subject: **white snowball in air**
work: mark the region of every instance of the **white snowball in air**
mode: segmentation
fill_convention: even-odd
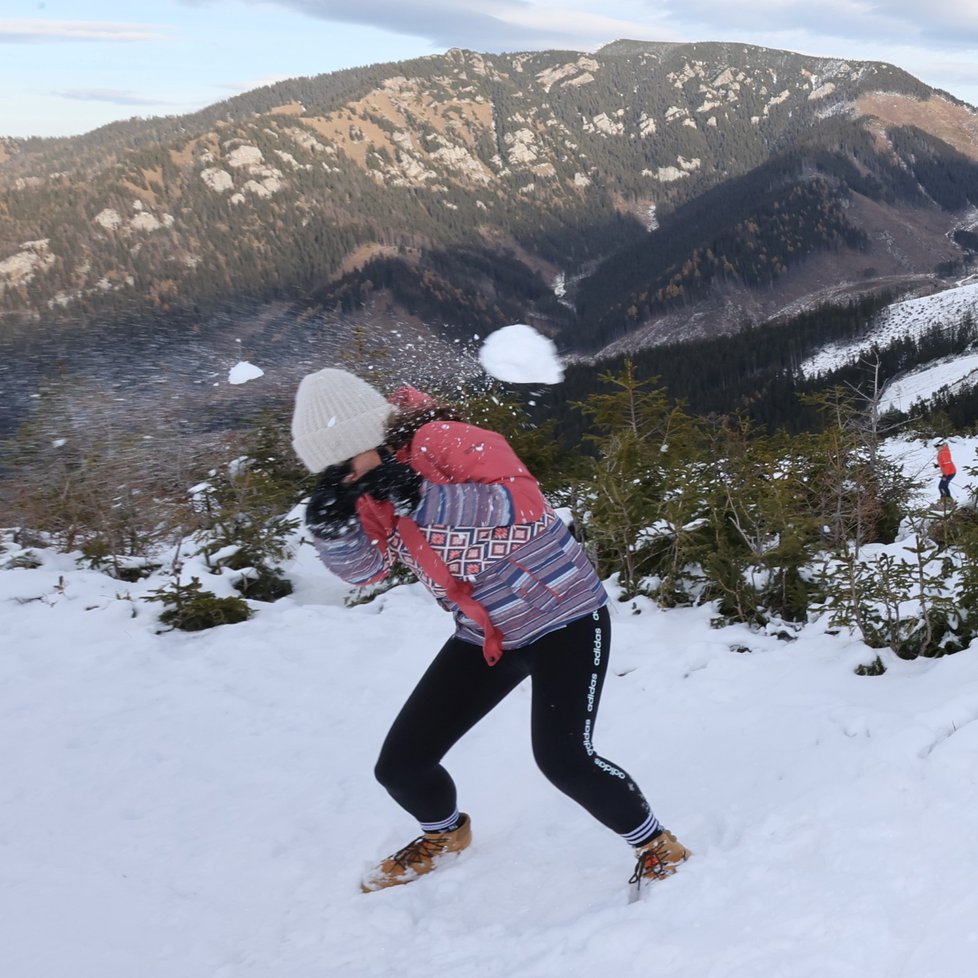
[[[554,343],[530,326],[523,324],[514,324],[495,331],[484,342],[479,353],[480,363],[486,372],[497,379],[511,383],[530,383],[557,384],[563,380],[563,368]]]
[[[246,361],[241,361],[232,368],[229,373],[228,382],[235,385],[244,383],[264,376],[264,371],[252,364]]]

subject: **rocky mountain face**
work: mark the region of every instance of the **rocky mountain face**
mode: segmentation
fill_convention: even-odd
[[[517,320],[534,322],[570,351],[595,354],[738,330],[851,289],[932,290],[963,270],[978,241],[978,113],[890,65],[815,58],[743,45],[618,42],[591,54],[559,51],[489,56],[468,51],[278,83],[185,117],[118,123],[71,140],[0,140],[0,338],[14,352],[58,335],[57,356],[95,348],[114,329],[113,344],[165,331],[175,345],[206,334],[219,346],[247,320],[251,343],[295,361],[295,350],[361,326],[379,337],[406,327],[438,343]]]

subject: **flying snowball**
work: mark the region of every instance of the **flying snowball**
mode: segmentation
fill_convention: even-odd
[[[523,324],[514,324],[495,331],[485,340],[479,352],[479,359],[484,371],[497,379],[511,383],[557,384],[563,380],[563,368],[554,343],[530,326]]]
[[[229,373],[228,382],[233,385],[242,384],[261,377],[264,375],[264,371],[252,364],[246,361],[241,361],[232,368]]]

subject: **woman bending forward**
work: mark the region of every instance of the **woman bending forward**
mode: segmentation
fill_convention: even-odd
[[[304,378],[297,391],[292,430],[294,450],[309,470],[321,476],[307,506],[306,523],[325,566],[348,583],[365,585],[385,578],[395,560],[407,566],[455,619],[455,631],[435,657],[395,719],[381,749],[374,774],[386,790],[420,824],[420,836],[376,866],[362,882],[364,892],[407,883],[431,871],[471,844],[470,817],[459,810],[455,783],[440,761],[453,745],[528,676],[532,684],[531,738],[535,761],[547,779],[635,849],[638,863],[630,881],[636,886],[671,875],[691,854],[659,823],[638,786],[622,766],[597,754],[593,733],[609,657],[610,627],[606,592],[581,547],[547,503],[537,483],[501,435],[453,419],[436,402],[411,387],[400,388],[389,401],[359,377],[341,370],[327,368]]]

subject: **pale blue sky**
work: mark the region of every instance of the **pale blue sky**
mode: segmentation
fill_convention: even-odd
[[[619,36],[653,40],[732,40],[840,58],[891,61],[930,83],[978,106],[978,0],[799,0],[479,0],[472,2],[445,0],[117,0],[0,0],[0,136],[71,135],[129,116],[182,114],[278,79],[443,52],[452,46],[487,52],[564,48],[589,51]]]

